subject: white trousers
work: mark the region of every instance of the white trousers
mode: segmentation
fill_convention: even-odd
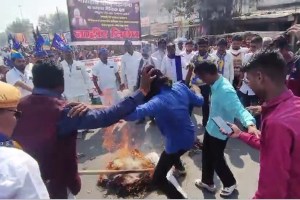
[[[120,100],[120,98],[118,94],[117,89],[112,88],[110,89],[105,89],[101,92],[103,92],[103,95],[101,97],[102,104],[105,106],[111,106],[117,104]]]

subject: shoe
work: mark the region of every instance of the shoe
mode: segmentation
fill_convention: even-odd
[[[180,166],[175,166],[175,171],[177,174],[182,176],[187,174],[186,170],[182,163],[181,162]]]
[[[227,197],[231,195],[237,187],[237,184],[235,184],[229,187],[224,187],[221,191],[220,196],[223,197]]]
[[[213,183],[213,185],[209,185],[204,183],[199,179],[198,178],[195,182],[196,187],[198,187],[200,189],[205,189],[210,192],[213,193],[217,192],[216,191],[216,187]]]

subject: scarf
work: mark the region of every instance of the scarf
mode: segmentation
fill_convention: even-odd
[[[168,54],[168,58],[173,59],[175,59],[176,75],[177,82],[178,81],[182,81],[183,79],[182,69],[181,56],[177,56],[175,55],[169,56]]]
[[[226,53],[225,53],[222,55],[217,52],[217,55],[219,59],[217,62],[218,72],[219,73],[223,75],[224,73],[225,59]]]
[[[202,57],[199,53],[197,60],[199,62],[206,60],[207,60],[208,56],[209,56],[208,52],[203,56]]]
[[[183,80],[182,68],[181,57],[182,56],[175,56],[175,63],[176,69],[177,81],[179,81]]]

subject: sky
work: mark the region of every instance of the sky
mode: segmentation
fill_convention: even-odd
[[[42,15],[56,13],[56,8],[57,6],[59,11],[67,12],[67,5],[66,0],[0,0],[0,5],[1,3],[0,10],[0,32],[6,31],[5,30],[7,25],[14,21],[17,18],[21,18],[21,14],[20,10],[21,8],[23,18],[28,19],[36,26],[38,21],[38,17]]]

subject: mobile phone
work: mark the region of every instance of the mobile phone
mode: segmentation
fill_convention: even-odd
[[[213,117],[212,119],[219,128],[225,131],[225,134],[228,135],[232,134],[233,132],[232,128],[220,117]]]

